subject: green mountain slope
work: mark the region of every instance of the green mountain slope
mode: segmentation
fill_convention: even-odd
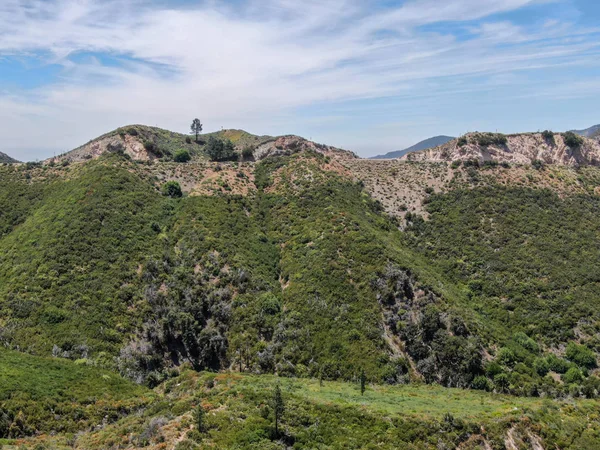
[[[253,419],[228,437],[217,431],[209,438],[216,446],[278,449],[261,408],[273,374],[289,378],[358,381],[396,385],[418,382],[530,397],[597,397],[600,391],[597,371],[600,285],[595,269],[600,264],[600,172],[599,168],[505,167],[495,165],[399,162],[383,167],[387,172],[420,179],[421,207],[390,218],[370,194],[383,195],[371,181],[363,185],[361,164],[343,164],[347,155],[315,144],[285,138],[283,148],[257,162],[232,162],[137,160],[122,151],[109,152],[76,162],[0,166],[0,341],[4,347],[38,356],[6,351],[6,367],[26,364],[10,358],[34,358],[33,373],[48,356],[69,373],[119,375],[166,394],[175,387],[170,380],[186,370],[253,373],[238,389],[250,398],[238,401],[231,391],[203,391],[208,403],[225,404]],[[289,418],[290,444],[360,447],[384,430],[391,410],[381,406],[382,398],[372,398],[374,411],[361,431],[320,432],[308,436],[300,429],[318,417],[339,428],[334,410],[356,424],[363,417],[358,400],[342,407],[335,391],[325,393],[335,404],[325,405],[310,381],[302,381],[294,401],[299,415]],[[123,411],[123,421],[105,433],[90,433],[83,448],[103,448],[133,422],[141,428],[147,419],[184,420],[179,428],[188,430],[194,389],[187,387],[180,407],[155,405],[151,415],[128,417],[140,404]],[[34,417],[31,427],[11,434],[8,430],[20,411],[10,404],[13,392],[34,390],[13,384],[6,396],[7,427],[0,437],[18,437],[54,430],[53,419],[37,412],[38,400],[24,408]],[[447,445],[468,445],[460,436],[503,441],[517,416],[500,422],[485,421],[485,428],[497,427],[490,437],[474,429],[484,423],[464,414],[466,422],[449,431]],[[440,439],[441,407],[427,420],[402,417],[398,433],[418,429],[421,449]],[[581,412],[558,410],[529,416],[534,423],[577,422]],[[538,438],[566,448],[584,434],[574,429]],[[184,195],[164,195],[163,182],[179,180]],[[520,440],[537,431],[535,426],[511,431]],[[70,425],[59,432],[88,429],[93,418],[78,426]],[[384,446],[409,439],[394,432]],[[487,394],[470,393],[472,400],[487,399]],[[237,382],[236,375],[222,375],[228,384]],[[107,394],[131,388],[110,386]],[[205,380],[187,372],[195,384]]]

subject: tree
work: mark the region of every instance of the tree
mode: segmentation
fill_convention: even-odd
[[[361,372],[360,379],[360,383],[361,395],[364,395],[364,393],[366,389],[366,375],[364,369]]]
[[[285,410],[285,406],[283,400],[279,384],[278,383],[275,387],[273,399],[273,406],[275,417],[275,433],[276,437],[279,436],[279,430],[278,426],[282,416]]]
[[[191,126],[191,134],[195,134],[196,140],[197,143],[198,141],[198,137],[201,132],[202,132],[203,126],[201,122],[198,118],[195,118],[192,123]]]
[[[177,151],[174,156],[174,161],[184,163],[190,161],[191,157],[188,151],[184,149]]]
[[[196,428],[198,432],[203,433],[205,430],[205,410],[201,403],[199,403],[195,409],[193,413],[193,417]]]
[[[173,198],[177,198],[182,197],[182,191],[179,183],[175,181],[169,181],[162,185],[162,191],[163,195],[168,196]]]
[[[221,161],[231,159],[235,154],[235,147],[231,141],[223,141],[212,136],[208,140],[205,150],[209,156],[213,161]]]

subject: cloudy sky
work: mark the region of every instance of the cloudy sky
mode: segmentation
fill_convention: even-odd
[[[584,128],[600,122],[600,2],[596,0],[184,0],[0,0],[0,150],[22,160],[34,160],[70,149],[100,134],[126,124],[141,123],[187,133],[192,118],[200,116],[207,132],[223,128],[242,128],[257,134],[298,134],[321,142],[351,149],[365,157],[399,149],[436,134],[456,135],[475,130],[511,132],[553,129]]]

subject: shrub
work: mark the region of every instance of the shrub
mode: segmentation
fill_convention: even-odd
[[[191,144],[192,142],[192,140],[190,136],[187,136],[185,139],[185,141],[187,144]]]
[[[537,343],[531,338],[522,332],[518,332],[513,335],[513,340],[526,349],[534,353],[539,352],[539,347]]]
[[[584,345],[579,345],[571,342],[567,345],[566,352],[566,357],[573,362],[579,366],[584,367],[590,369],[596,367],[597,363],[595,355],[593,351]]]
[[[549,130],[546,130],[541,133],[544,140],[550,143],[554,144],[555,141],[553,132]]]
[[[571,148],[576,149],[580,147],[583,143],[584,142],[582,137],[575,134],[575,133],[571,132],[567,132],[563,134],[563,139],[566,145]]]
[[[581,370],[575,367],[571,367],[564,375],[562,375],[561,379],[567,384],[577,383],[583,381],[584,378],[582,373]]]
[[[516,361],[516,357],[514,353],[511,349],[504,347],[498,351],[498,354],[496,359],[500,364],[508,366],[512,366]]]
[[[208,141],[205,150],[209,157],[214,161],[220,161],[229,160],[233,158],[235,154],[235,149],[233,143],[230,141],[224,141],[211,136]]]
[[[559,373],[565,373],[569,369],[570,365],[566,360],[560,358],[553,354],[550,354],[546,359],[548,366],[550,370]]]
[[[253,151],[252,147],[248,146],[242,150],[242,157],[245,159],[251,159],[253,156]]]
[[[532,161],[532,167],[536,169],[537,170],[542,170],[544,167],[544,162],[538,159],[536,159]]]
[[[546,359],[542,358],[536,358],[533,363],[533,367],[536,372],[541,376],[545,376],[549,371],[550,370],[549,365]]]
[[[477,142],[479,146],[486,147],[492,145],[505,145],[507,142],[507,138],[504,134],[496,133],[482,133],[477,136]]]
[[[127,130],[127,134],[131,135],[132,136],[136,136],[138,135],[138,131],[134,128],[130,128]]]
[[[460,159],[452,162],[451,167],[453,169],[458,169],[460,167],[461,163]]]
[[[462,137],[458,138],[457,145],[460,147],[462,147],[468,144],[468,140],[466,136],[460,136]]]
[[[478,390],[491,391],[493,388],[493,384],[491,380],[484,376],[476,376],[473,381],[470,388]]]
[[[506,392],[508,389],[510,384],[508,375],[504,373],[499,373],[501,374],[497,374],[494,378],[494,384],[496,388],[499,392]]]
[[[168,196],[174,198],[178,198],[183,196],[182,191],[179,183],[175,181],[169,181],[165,183],[164,183],[162,187],[162,191],[163,195]]]
[[[177,162],[184,163],[190,161],[191,157],[189,152],[187,150],[183,149],[178,151],[177,151],[174,156],[174,161]]]

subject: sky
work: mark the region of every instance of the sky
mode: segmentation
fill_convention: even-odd
[[[186,133],[193,118],[200,117],[206,132],[237,127],[261,135],[297,134],[319,142],[352,150],[365,157],[405,148],[425,138],[442,134],[457,136],[469,131],[519,132],[546,129],[560,131],[600,124],[600,1],[596,0],[363,0],[0,0],[0,150],[20,160],[41,159],[67,151],[119,126],[141,123]]]

